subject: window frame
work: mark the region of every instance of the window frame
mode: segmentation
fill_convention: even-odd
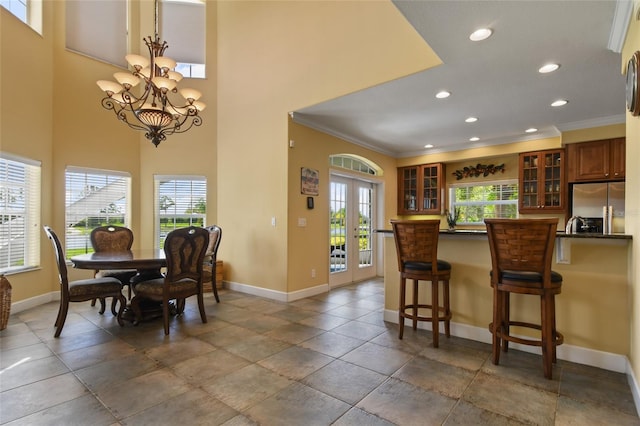
[[[206,176],[198,175],[154,175],[154,247],[162,249],[167,234],[172,230],[180,227],[178,219],[188,219],[188,223],[183,226],[206,226],[207,220],[206,208],[207,204],[207,180]],[[173,203],[170,207],[175,206],[173,214],[162,214],[161,210],[167,211],[168,208],[161,209],[161,203],[162,197],[171,192],[161,193],[161,186],[173,182],[175,189],[178,184],[186,185],[190,185],[189,196],[189,202]],[[173,226],[162,226],[163,215],[165,219],[173,217]],[[199,213],[195,211],[196,207],[202,199],[205,209],[203,213]],[[194,191],[194,185],[204,185],[199,190]],[[185,213],[179,213],[175,212],[178,208],[185,209]],[[176,198],[183,193],[179,193],[174,190],[173,193]],[[187,210],[193,210],[189,214]],[[200,194],[203,197],[197,198]]]
[[[461,211],[460,218],[457,223],[459,225],[484,225],[484,215],[482,221],[478,222],[471,222],[466,220],[465,208],[472,206],[513,206],[515,213],[515,218],[519,218],[519,211],[518,207],[519,197],[519,183],[517,178],[509,179],[486,181],[479,181],[467,183],[457,183],[449,185],[449,211],[453,212],[458,207]],[[509,200],[490,200],[456,201],[456,189],[465,188],[493,186],[514,185],[516,198]]]
[[[23,215],[23,224],[17,228],[18,236],[21,231],[24,238],[24,245],[21,251],[22,255],[18,257],[18,263],[22,262],[21,266],[13,264],[11,249],[17,239],[13,238],[14,230],[9,226],[7,230],[8,235],[7,252],[7,262],[0,264],[0,274],[12,274],[35,269],[40,267],[41,237],[40,233],[42,177],[41,162],[7,153],[0,152],[0,161],[3,165],[0,170],[6,170],[6,175],[0,173],[0,217]],[[9,197],[4,197],[3,194],[8,194],[13,190],[18,190],[18,198],[23,194],[24,200],[22,205],[15,206],[9,206]],[[0,236],[4,234],[4,226],[0,223]],[[11,165],[14,169],[13,176],[10,170]],[[0,243],[0,255],[3,250]],[[15,170],[16,167],[23,170]]]
[[[106,224],[116,224],[121,226],[130,227],[131,219],[131,175],[127,172],[71,166],[67,166],[65,170],[65,239],[64,248],[65,258],[84,253],[90,253],[94,251],[90,241],[90,232],[97,227]],[[123,179],[122,183],[124,194],[123,198],[118,199],[104,207],[109,208],[124,198],[122,210],[119,214],[107,212],[103,212],[107,222],[93,225],[98,214],[90,215],[91,212],[86,211],[85,222],[80,236],[72,235],[73,228],[72,223],[81,223],[71,219],[70,215],[69,206],[81,199],[74,196],[78,192],[73,192],[69,189],[70,184],[77,185],[84,185],[84,192],[90,183],[99,183],[104,177],[105,185],[92,190],[85,198],[92,194],[96,194],[108,185],[116,183],[119,179]],[[81,251],[69,254],[69,246],[71,240],[78,241],[76,249]],[[122,217],[122,221],[113,221],[108,218]]]

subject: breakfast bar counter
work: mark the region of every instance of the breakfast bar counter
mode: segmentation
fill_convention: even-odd
[[[604,235],[598,234],[567,234],[558,231],[552,269],[563,275],[562,293],[556,297],[557,328],[565,335],[565,344],[558,348],[558,358],[617,371],[624,371],[630,348],[629,324],[631,288],[629,276],[631,237],[623,234]],[[443,230],[440,234],[437,257],[452,263],[450,286],[452,317],[451,331],[453,335],[489,343],[492,339],[487,325],[491,322],[493,297],[489,279],[491,260],[486,230]],[[385,321],[398,323],[399,276],[395,244],[391,230],[380,230],[384,237]],[[531,299],[513,295],[512,300],[513,315],[524,321],[539,322],[539,303],[532,303]]]

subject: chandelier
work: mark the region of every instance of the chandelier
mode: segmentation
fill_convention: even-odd
[[[177,85],[184,76],[174,70],[177,61],[163,55],[168,46],[166,41],[161,42],[157,34],[157,2],[155,19],[156,31],[155,38],[147,37],[143,39],[149,51],[149,59],[140,55],[130,54],[124,57],[132,69],[128,72],[116,72],[113,77],[118,81],[100,80],[96,84],[107,94],[101,101],[103,107],[114,112],[117,118],[133,129],[144,131],[146,136],[156,147],[171,134],[187,132],[192,126],[201,126],[202,120],[199,113],[207,106],[198,100],[201,96],[200,91],[184,88],[178,90]],[[140,84],[141,88],[132,90]],[[184,99],[177,97],[178,92]]]

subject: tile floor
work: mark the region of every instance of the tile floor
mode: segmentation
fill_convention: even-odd
[[[490,362],[490,345],[467,340],[441,337],[440,349],[431,348],[430,332],[406,330],[403,341],[397,339],[398,326],[382,321],[383,285],[379,278],[287,304],[226,290],[222,290],[220,305],[208,294],[205,299],[208,324],[201,324],[194,299],[189,302],[184,315],[171,320],[171,335],[165,338],[161,319],[134,326],[119,327],[110,312],[102,316],[88,303],[73,303],[60,339],[53,339],[57,303],[51,303],[12,315],[9,327],[0,333],[0,423],[12,425],[150,425],[174,424],[233,425],[496,425],[528,424],[553,425],[640,425],[625,375],[560,361],[550,382],[542,377],[541,357],[511,350],[497,367]]]

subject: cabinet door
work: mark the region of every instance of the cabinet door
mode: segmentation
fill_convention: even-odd
[[[417,213],[419,206],[418,193],[418,166],[414,166],[410,167],[398,168],[398,214],[408,214]]]
[[[571,181],[595,181],[608,179],[610,172],[610,147],[609,140],[587,142],[568,145]]]
[[[519,185],[520,190],[519,203],[519,212],[524,213],[561,212],[565,210],[565,190],[566,182],[563,150],[550,150],[546,151],[524,153],[520,154]]]
[[[539,192],[538,183],[538,168],[539,154],[537,153],[526,153],[520,154],[519,186],[520,190],[519,203],[519,211],[537,210],[539,206],[538,196]]]
[[[439,214],[441,209],[441,184],[442,168],[440,164],[421,165],[422,191],[422,201],[421,212],[428,214]]]
[[[616,180],[620,179],[621,180],[625,178],[626,144],[626,138],[617,138],[612,140],[611,141],[611,178]]]

